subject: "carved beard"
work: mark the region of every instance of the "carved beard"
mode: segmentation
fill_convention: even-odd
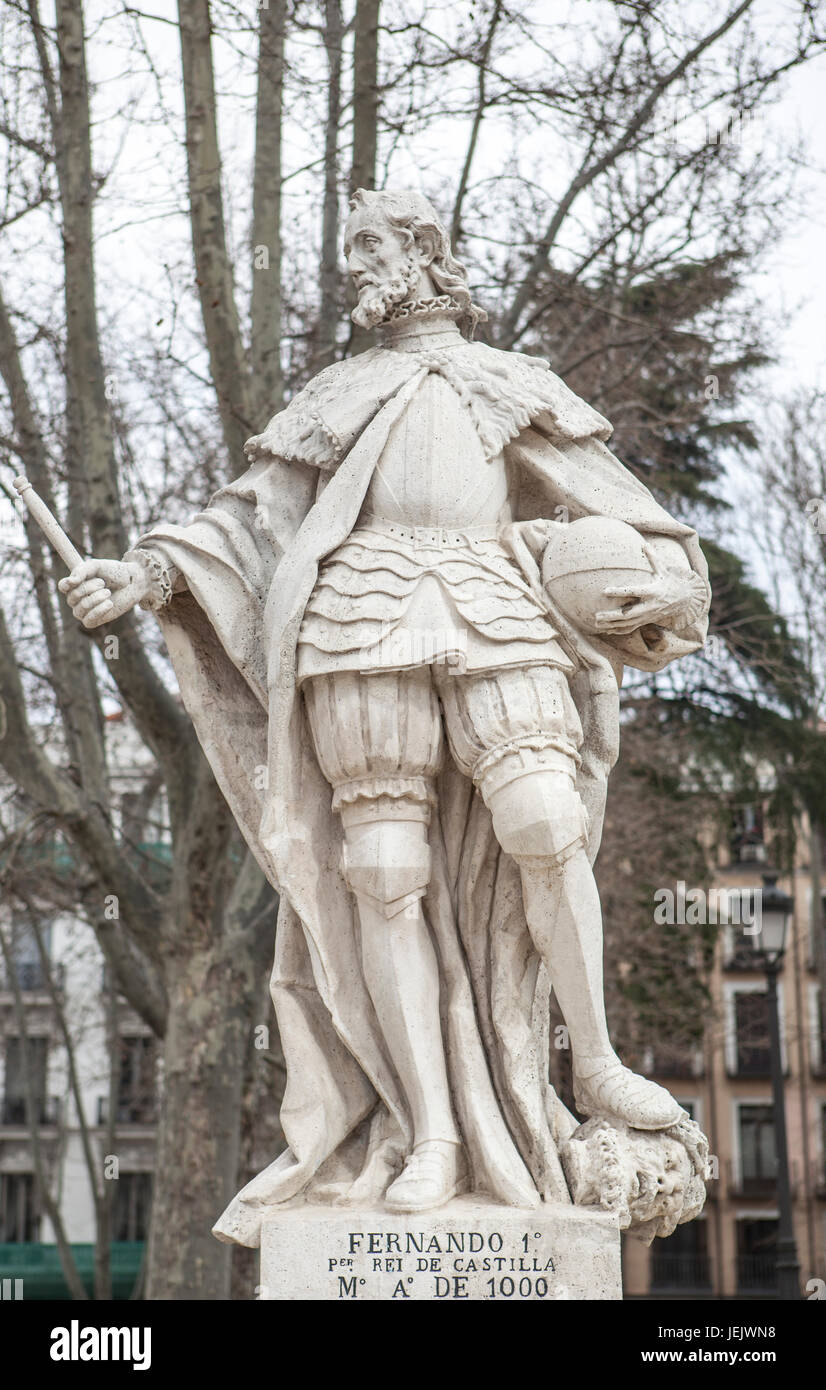
[[[377,285],[367,283],[360,289],[358,303],[351,313],[351,318],[356,325],[365,329],[371,328],[382,322],[387,316],[390,310],[410,297],[414,292],[418,283],[420,270],[411,254],[407,259],[401,274]]]

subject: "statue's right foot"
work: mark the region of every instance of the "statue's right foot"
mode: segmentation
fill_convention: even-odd
[[[665,1088],[634,1073],[613,1055],[606,1058],[603,1064],[592,1068],[586,1078],[575,1071],[574,1084],[574,1100],[579,1111],[587,1116],[607,1114],[618,1118],[633,1128],[648,1130],[665,1129],[676,1123],[683,1113],[679,1104]]]
[[[419,1212],[440,1207],[458,1193],[467,1190],[467,1167],[462,1145],[436,1139],[418,1144],[408,1157],[401,1175],[391,1184],[385,1195],[386,1207],[395,1212]]]

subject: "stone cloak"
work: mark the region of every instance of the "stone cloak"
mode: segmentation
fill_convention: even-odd
[[[288,1071],[281,1119],[288,1148],[237,1195],[213,1229],[220,1239],[256,1246],[262,1215],[276,1203],[312,1199],[376,1202],[410,1146],[410,1121],[361,972],[356,905],[340,874],[341,830],[313,750],[295,677],[298,630],[321,563],[351,532],[390,429],[440,354],[391,354],[377,349],[330,369],[336,384],[301,444],[285,415],[308,418],[299,396],[247,450],[256,462],[186,527],[160,527],[140,540],[176,566],[188,584],[159,615],[184,702],[221,788],[262,871],[281,894],[271,989]],[[439,810],[430,827],[434,874],[424,905],[439,960],[443,1026],[452,1092],[472,1171],[472,1188],[510,1206],[571,1201],[557,1151],[576,1125],[548,1083],[548,1006],[550,985],[526,929],[517,865],[497,847],[489,813],[471,784],[448,759],[438,783]],[[671,518],[602,442],[610,426],[548,371],[540,393],[517,381],[506,456],[514,481],[515,524],[508,531],[513,557],[538,593],[542,593],[530,522],[565,506],[568,519],[591,514],[615,517],[680,548],[703,578],[706,570],[694,531]],[[585,734],[579,787],[591,819],[591,859],[598,849],[608,774],[618,751],[618,685],[624,663],[652,670],[703,644],[704,622],[648,646],[640,637],[586,642],[542,596],[578,671],[571,684]],[[262,444],[291,437],[289,461]],[[322,463],[317,454],[320,439],[337,441]],[[348,378],[361,387],[369,375],[370,392],[348,391]],[[335,399],[341,400],[347,426],[335,416]]]

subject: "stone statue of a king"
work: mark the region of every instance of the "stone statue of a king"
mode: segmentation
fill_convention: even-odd
[[[260,866],[280,896],[271,989],[288,1072],[281,1120],[287,1148],[232,1201],[214,1229],[222,1239],[257,1245],[262,1218],[278,1204],[325,1203],[419,1214],[468,1192],[503,1206],[537,1209],[545,1202],[615,1206],[629,1223],[662,1235],[702,1206],[705,1140],[667,1090],[622,1066],[609,1038],[603,1001],[601,908],[592,867],[600,842],[608,774],[618,755],[620,682],[625,664],[651,673],[703,644],[710,592],[696,533],[670,516],[607,448],[611,425],[551,372],[546,361],[472,341],[481,319],[439,216],[420,193],[358,191],[352,199],[344,250],[357,297],[355,324],[377,328],[376,346],[323,370],[246,447],[250,468],[218,493],[188,525],[159,525],[119,562],[88,560],[61,583],[77,617],[89,628],[140,603],[158,614],[185,703],[224,794]],[[569,1031],[579,1125],[549,1085],[548,999],[552,987]],[[608,1192],[600,1164],[614,1163]]]

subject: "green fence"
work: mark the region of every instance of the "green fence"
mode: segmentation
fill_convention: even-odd
[[[56,1245],[21,1244],[0,1244],[0,1280],[23,1280],[23,1299],[28,1300],[67,1300],[69,1296]],[[140,1274],[145,1242],[122,1242],[111,1245],[112,1295],[115,1300],[130,1299]],[[90,1244],[78,1244],[70,1246],[79,1273],[91,1298],[93,1285],[94,1245]]]

